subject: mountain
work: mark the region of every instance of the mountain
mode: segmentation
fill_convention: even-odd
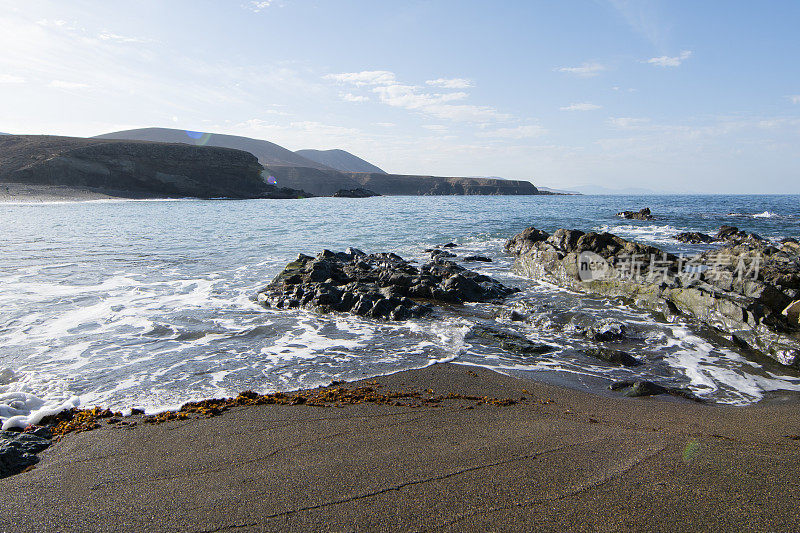
[[[246,151],[256,156],[262,165],[289,166],[307,167],[321,169],[330,169],[326,165],[313,161],[271,142],[244,137],[164,128],[145,128],[114,132],[97,136],[96,139],[108,139],[178,143],[200,146],[209,146],[236,149]]]
[[[252,154],[243,151],[224,148],[191,146],[186,144],[170,144],[47,136],[27,136],[7,135],[0,137],[0,183],[8,183],[88,190],[118,197],[139,198],[190,197],[209,198],[293,198],[307,196],[301,191],[277,188],[263,179],[263,168]]]
[[[379,173],[386,174],[383,170],[372,164],[346,151],[337,149],[327,150],[315,150],[307,149],[294,152],[301,156],[326,166],[340,171],[349,172],[360,172]]]

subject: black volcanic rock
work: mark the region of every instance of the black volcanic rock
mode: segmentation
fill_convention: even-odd
[[[44,450],[50,445],[51,441],[31,433],[24,433],[5,431],[0,431],[0,479],[9,476],[17,474],[34,465],[39,461],[37,454]]]
[[[337,253],[326,250],[314,257],[302,255],[292,262],[267,286],[258,293],[257,298],[262,305],[280,308],[306,308],[324,312],[348,312],[367,317],[400,320],[425,315],[431,311],[430,307],[415,300],[445,303],[479,302],[501,300],[518,290],[504,286],[491,278],[463,268],[450,261],[436,258],[419,269],[393,253],[366,254],[355,249]]]
[[[87,188],[120,197],[187,197],[210,198],[293,198],[311,196],[301,191],[277,187],[266,182],[262,173],[263,169],[252,154],[238,150],[184,145],[42,136],[1,136],[0,141],[0,182]]]
[[[624,211],[617,213],[617,216],[627,219],[642,220],[652,220],[653,217],[649,208],[644,208],[639,211]]]
[[[716,241],[716,238],[706,234],[699,232],[684,232],[673,236],[673,239],[677,240],[677,241],[689,244],[698,244],[711,243]]]
[[[366,189],[360,188],[354,189],[341,189],[332,195],[333,197],[352,198],[366,198],[370,197],[381,196],[381,195],[372,191]]]

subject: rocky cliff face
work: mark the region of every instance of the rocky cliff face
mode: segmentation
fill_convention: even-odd
[[[404,175],[373,173],[351,173],[301,167],[270,166],[266,169],[281,185],[304,190],[316,195],[330,196],[342,189],[367,189],[382,195],[532,195],[541,194],[535,186],[526,181],[506,180],[487,178],[443,177]]]
[[[223,148],[141,142],[99,140],[44,136],[3,136],[0,140],[0,182],[88,188],[124,197],[273,198],[292,198],[305,195],[300,191],[281,189],[267,183],[262,176],[262,169],[255,156],[246,152]]]

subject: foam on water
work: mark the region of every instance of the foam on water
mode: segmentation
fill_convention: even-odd
[[[709,229],[669,218],[665,223],[612,223],[619,199],[573,197],[465,198],[381,198],[367,204],[354,202],[346,214],[334,199],[237,202],[104,202],[56,205],[45,207],[0,205],[0,222],[13,229],[0,253],[0,374],[0,421],[20,427],[56,410],[78,405],[118,408],[142,407],[151,413],[209,396],[228,396],[249,389],[267,393],[391,373],[445,361],[537,376],[564,375],[565,384],[579,386],[585,379],[603,382],[637,376],[683,385],[712,400],[740,404],[756,401],[772,390],[800,390],[799,377],[783,367],[767,368],[728,347],[721,347],[693,325],[659,324],[649,314],[614,301],[582,296],[568,290],[519,277],[510,271],[513,259],[502,252],[504,240],[530,224],[551,231],[559,227],[602,230],[644,242],[666,244],[676,232]],[[492,263],[464,263],[468,267],[524,289],[506,303],[530,311],[529,323],[511,322],[491,303],[439,309],[433,317],[394,324],[347,316],[263,309],[252,296],[298,254],[355,246],[367,251],[393,251],[420,262],[427,258],[424,249],[454,241],[459,256],[479,254],[492,258]],[[635,370],[611,367],[587,356],[583,350],[591,344],[570,321],[585,316],[618,318],[636,330],[638,335],[625,349],[646,363]],[[529,357],[509,352],[470,334],[476,323],[490,324],[556,348],[544,357]],[[771,238],[796,231],[783,217],[750,217],[747,229]],[[702,204],[686,204],[687,214],[709,209],[725,213],[726,200],[704,199]],[[795,216],[792,200],[777,207],[765,202],[763,212]],[[667,212],[672,204],[652,205],[655,214]]]

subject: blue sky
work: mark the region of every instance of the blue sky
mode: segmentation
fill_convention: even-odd
[[[308,0],[239,1],[181,0],[94,1],[0,0],[0,131],[87,136],[125,128],[158,126],[236,134],[271,140],[288,148],[344,148],[392,172],[446,175],[496,175],[561,188],[592,184],[614,188],[645,187],[658,190],[735,193],[800,193],[800,2],[601,0],[551,2]]]

